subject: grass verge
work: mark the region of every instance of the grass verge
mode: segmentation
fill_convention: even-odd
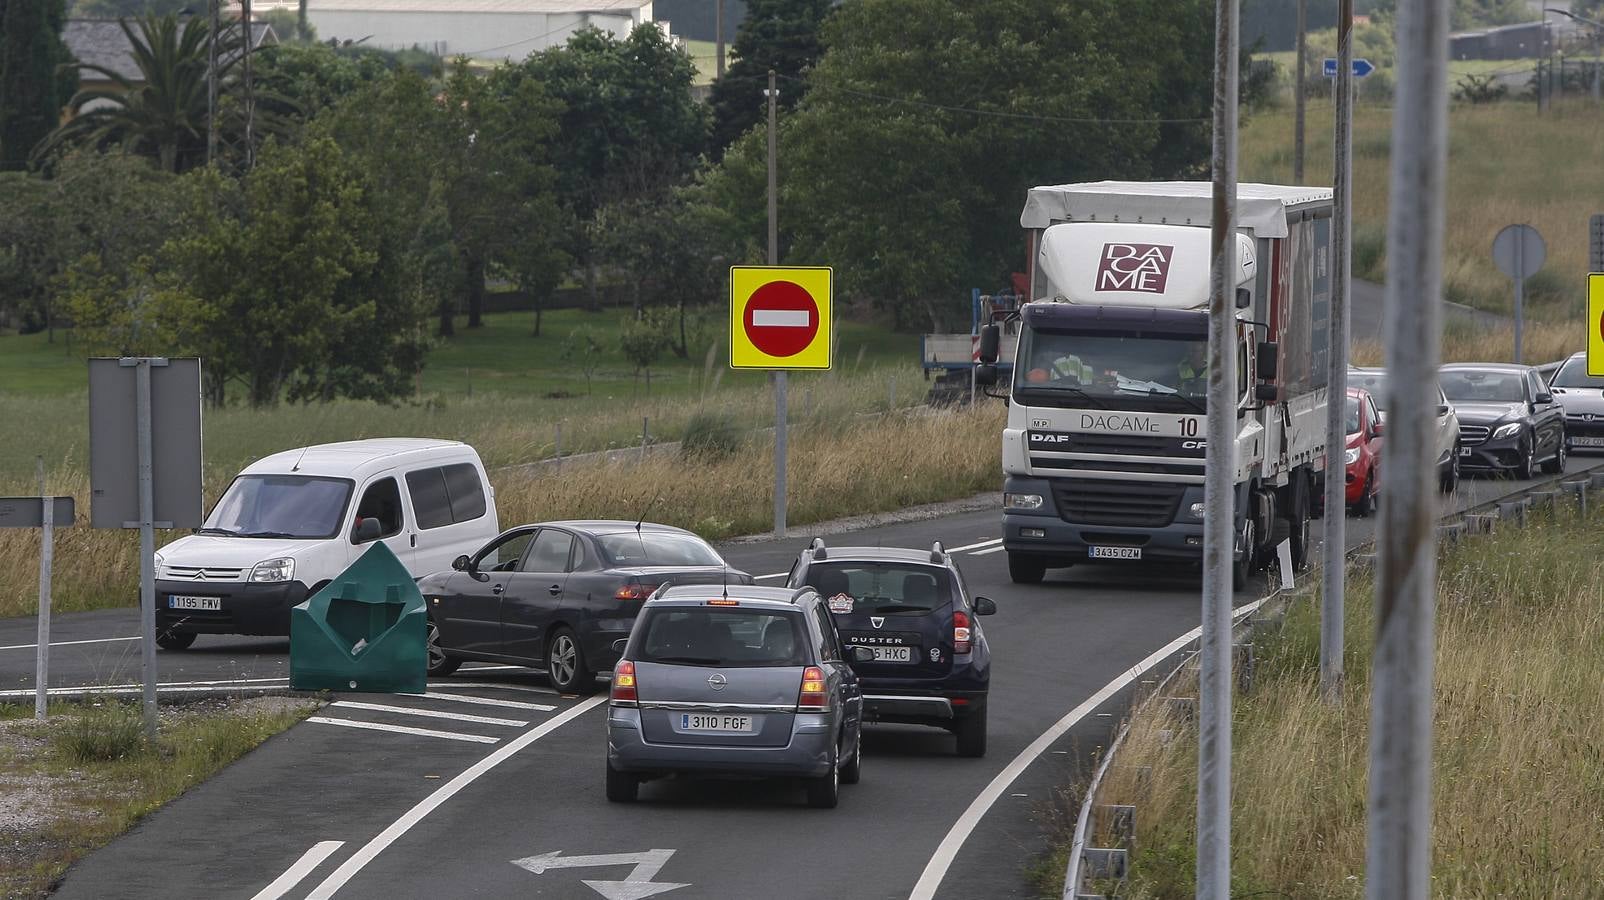
[[[1441,897],[1596,896],[1604,859],[1604,719],[1595,692],[1604,679],[1604,613],[1596,599],[1604,575],[1604,514],[1585,520],[1563,513],[1535,515],[1525,526],[1443,548],[1439,573],[1433,787],[1433,894]],[[1339,705],[1323,704],[1317,695],[1319,614],[1314,595],[1292,605],[1281,630],[1256,641],[1258,667],[1252,691],[1234,701],[1232,894],[1353,899],[1364,895],[1370,670],[1374,619],[1370,576],[1354,572],[1347,599],[1345,671],[1349,674]],[[1142,898],[1190,898],[1195,880],[1196,727],[1159,703],[1149,714],[1137,718],[1099,802],[1136,804],[1138,828],[1130,881],[1119,895]]]
[[[45,897],[74,861],[114,839],[143,817],[208,778],[267,739],[301,720],[312,707],[307,702],[276,697],[198,703],[163,709],[162,732],[154,746],[143,740],[138,705],[109,699],[51,707],[51,718],[42,724],[31,720],[32,706],[0,705],[0,836],[0,895],[9,898]]]

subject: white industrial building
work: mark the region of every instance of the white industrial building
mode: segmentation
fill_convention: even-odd
[[[623,37],[640,24],[653,22],[652,0],[307,0],[307,16],[319,40],[347,41],[387,49],[407,49],[415,46],[446,56],[464,55],[477,58],[521,60],[531,53],[562,44],[578,30],[588,25]],[[298,0],[253,0],[253,16],[271,9],[298,10]],[[656,23],[667,34],[669,23]]]

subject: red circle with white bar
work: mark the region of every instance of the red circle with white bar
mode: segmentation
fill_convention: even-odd
[[[743,313],[743,328],[750,342],[760,351],[770,356],[780,358],[793,356],[810,346],[818,332],[820,321],[817,303],[807,290],[792,281],[773,281],[763,285],[753,292],[747,301]]]

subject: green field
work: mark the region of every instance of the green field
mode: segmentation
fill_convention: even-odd
[[[717,47],[715,41],[686,40],[685,45],[698,69],[698,77],[693,82],[697,85],[710,85],[716,78]],[[732,43],[726,41],[726,67],[731,56]]]

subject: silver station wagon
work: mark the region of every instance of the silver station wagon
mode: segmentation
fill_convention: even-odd
[[[835,808],[840,783],[857,783],[860,773],[861,690],[824,600],[811,588],[792,589],[733,585],[686,585],[662,588],[645,603],[628,638],[619,642],[621,655],[613,674],[608,721],[607,798],[620,803],[634,801],[642,781],[674,774],[803,778],[809,806]],[[868,657],[868,647],[850,651]]]

